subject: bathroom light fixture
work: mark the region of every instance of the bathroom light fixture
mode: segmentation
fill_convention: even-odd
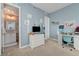
[[[13,21],[17,20],[17,15],[14,10],[12,10],[6,7],[5,9],[4,7],[4,12],[3,16],[5,19],[6,20],[13,20]]]

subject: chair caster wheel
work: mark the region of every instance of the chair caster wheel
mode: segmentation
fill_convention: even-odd
[[[63,46],[63,48],[64,48],[64,47]]]
[[[75,48],[74,47],[74,49],[75,49]]]
[[[72,51],[72,49],[69,50]]]

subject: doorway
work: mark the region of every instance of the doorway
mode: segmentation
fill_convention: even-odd
[[[47,16],[44,17],[44,18],[45,30],[45,40],[49,39],[50,35],[50,31],[49,33],[50,29],[50,18]]]
[[[2,43],[3,41],[2,45],[3,53],[5,53],[5,49],[9,47],[17,45],[20,49],[21,46],[21,34],[20,36],[21,32],[20,19],[20,7],[16,6],[18,5],[10,4],[4,4],[6,3],[2,4]]]

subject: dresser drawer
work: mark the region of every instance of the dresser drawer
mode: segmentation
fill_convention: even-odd
[[[39,38],[37,39],[31,39],[30,42],[41,41],[45,40],[43,39],[45,38]]]
[[[43,38],[45,36],[43,35],[39,35],[41,34],[37,35],[30,35],[30,38]]]
[[[30,47],[33,48],[37,47],[44,44],[44,41],[39,41],[41,42],[35,42],[30,44]]]
[[[42,41],[38,41],[30,42],[30,44],[37,44],[44,43],[43,39]]]
[[[34,35],[30,35],[29,38],[30,47],[32,48],[37,47],[43,44],[44,44],[44,34],[36,34]]]

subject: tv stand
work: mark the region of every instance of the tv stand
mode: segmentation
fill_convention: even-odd
[[[29,34],[29,44],[31,48],[34,48],[44,44],[45,42],[44,38],[44,34],[40,34],[33,33]]]

